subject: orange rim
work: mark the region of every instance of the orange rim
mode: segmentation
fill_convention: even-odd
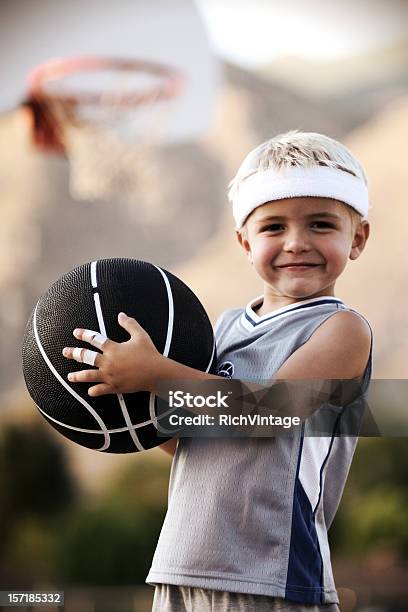
[[[185,84],[184,76],[178,71],[158,63],[142,60],[134,60],[128,59],[91,56],[80,56],[78,57],[55,59],[42,63],[32,70],[28,77],[28,98],[34,98],[43,97],[69,103],[101,104],[101,95],[103,95],[103,104],[110,105],[118,105],[130,106],[153,100],[168,99],[180,94]],[[119,100],[117,95],[110,96],[108,92],[102,91],[98,93],[75,91],[60,94],[48,93],[45,89],[47,82],[75,73],[97,71],[107,68],[128,72],[137,71],[151,74],[163,78],[162,82],[152,87],[148,88],[143,92],[132,92],[124,94]]]
[[[65,153],[65,148],[58,118],[54,116],[52,109],[53,104],[68,107],[74,112],[76,107],[82,104],[94,106],[116,106],[129,108],[162,100],[169,100],[179,95],[185,87],[185,79],[181,72],[161,64],[149,61],[107,57],[89,56],[74,57],[49,60],[39,65],[31,71],[28,77],[28,86],[27,97],[23,104],[30,108],[33,121],[33,140],[37,148],[50,152]],[[102,91],[96,92],[87,92],[79,90],[65,91],[61,93],[48,92],[46,88],[47,83],[72,74],[79,73],[93,72],[105,69],[111,69],[126,72],[144,72],[161,78],[160,82],[141,91],[127,92],[120,96],[115,92]]]

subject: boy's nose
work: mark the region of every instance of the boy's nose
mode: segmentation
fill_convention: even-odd
[[[300,252],[309,251],[311,248],[311,246],[305,235],[301,232],[293,232],[287,235],[283,247],[285,251],[290,252],[296,252],[296,253]]]

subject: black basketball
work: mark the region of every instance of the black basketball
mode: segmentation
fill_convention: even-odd
[[[160,353],[195,369],[212,372],[216,361],[214,338],[210,321],[200,301],[182,281],[169,272],[150,263],[131,259],[105,259],[83,265],[64,275],[52,285],[39,300],[27,324],[23,344],[23,372],[28,391],[41,413],[54,428],[71,440],[91,449],[113,453],[129,453],[151,448],[167,440],[157,435],[156,397],[148,392],[140,392],[122,395],[106,395],[94,398],[88,395],[88,387],[95,383],[69,383],[67,374],[74,369],[90,369],[90,365],[73,362],[62,356],[64,346],[93,347],[74,338],[72,332],[77,327],[99,331],[114,341],[121,342],[128,340],[130,335],[118,324],[117,315],[121,311],[134,318],[148,333]]]

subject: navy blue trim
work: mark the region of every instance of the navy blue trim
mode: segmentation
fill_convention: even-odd
[[[245,309],[245,318],[255,327],[260,324],[273,319],[280,316],[286,312],[291,312],[296,311],[301,309],[310,308],[321,305],[326,304],[340,304],[344,303],[340,300],[322,300],[322,301],[311,303],[300,305],[296,307],[288,309],[287,311],[276,313],[267,318],[263,319],[256,323],[248,314]]]
[[[292,515],[291,536],[288,561],[287,580],[285,591],[285,598],[292,601],[305,604],[319,604],[324,603],[323,578],[323,563],[315,523],[313,509],[299,479],[299,474],[304,438],[304,425],[303,423],[301,440],[299,451],[294,491]]]

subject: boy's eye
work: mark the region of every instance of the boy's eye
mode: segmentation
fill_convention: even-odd
[[[276,224],[269,225],[263,228],[263,231],[278,231],[282,229],[284,225],[280,224],[276,223]]]
[[[334,228],[334,226],[332,223],[325,221],[315,221],[312,223],[312,227],[316,227],[317,229],[321,229]]]

